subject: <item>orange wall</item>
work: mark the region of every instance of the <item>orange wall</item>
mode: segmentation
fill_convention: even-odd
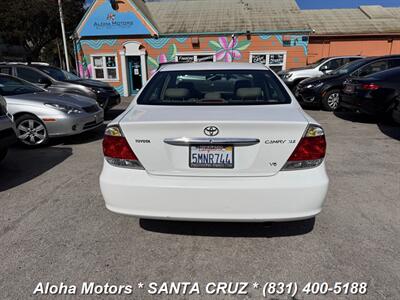
[[[394,37],[378,37],[376,38],[370,37],[358,38],[356,37],[344,39],[346,38],[324,38],[314,37],[310,37],[308,56],[308,63],[311,63],[323,57],[332,56],[351,55],[374,56],[396,54],[400,54],[400,37],[392,38]]]
[[[217,53],[224,50],[221,45],[221,39],[226,39],[228,43],[231,41],[231,36],[200,36],[198,45],[193,45],[191,37],[181,38],[166,38],[154,39],[150,38],[146,39],[142,38],[110,38],[106,39],[98,38],[77,40],[78,52],[78,63],[80,67],[79,73],[86,77],[94,77],[83,70],[90,69],[90,57],[97,54],[99,55],[114,54],[117,58],[119,75],[117,80],[107,81],[121,92],[122,86],[122,62],[119,53],[124,50],[124,43],[134,41],[140,43],[146,52],[148,76],[155,70],[160,62],[171,61],[175,61],[176,54],[209,52],[207,53]],[[232,48],[240,53],[240,57],[236,57],[235,62],[249,62],[251,52],[257,52],[261,53],[278,51],[286,53],[286,68],[292,68],[306,65],[308,40],[302,40],[303,36],[294,35],[285,37],[289,41],[284,44],[282,35],[274,35],[252,36],[248,39],[245,35],[237,36],[238,44]],[[224,57],[217,61],[226,61]]]

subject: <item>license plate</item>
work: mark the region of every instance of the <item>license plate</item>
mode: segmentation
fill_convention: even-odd
[[[204,145],[197,145],[195,146],[190,146],[189,151],[189,168],[234,168],[234,146]]]

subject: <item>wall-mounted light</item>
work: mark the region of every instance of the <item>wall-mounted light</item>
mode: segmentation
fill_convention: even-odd
[[[251,40],[251,33],[248,29],[246,32],[246,34],[247,40]]]
[[[199,48],[200,46],[200,38],[197,36],[195,36],[191,38],[192,47],[195,48]]]

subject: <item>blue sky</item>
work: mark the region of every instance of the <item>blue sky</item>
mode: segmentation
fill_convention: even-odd
[[[310,9],[333,8],[355,8],[361,5],[380,5],[388,7],[396,7],[394,6],[400,7],[400,0],[296,0],[301,9]],[[89,5],[93,0],[86,0]]]

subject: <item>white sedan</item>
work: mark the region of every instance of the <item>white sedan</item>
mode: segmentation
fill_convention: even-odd
[[[311,218],[320,212],[327,192],[329,182],[325,166],[326,142],[324,132],[320,125],[303,111],[291,93],[271,70],[260,64],[218,63],[195,63],[163,65],[141,91],[127,110],[111,123],[106,130],[103,145],[105,160],[100,179],[101,189],[107,208],[114,212],[148,218],[184,220],[225,221],[285,221]]]

